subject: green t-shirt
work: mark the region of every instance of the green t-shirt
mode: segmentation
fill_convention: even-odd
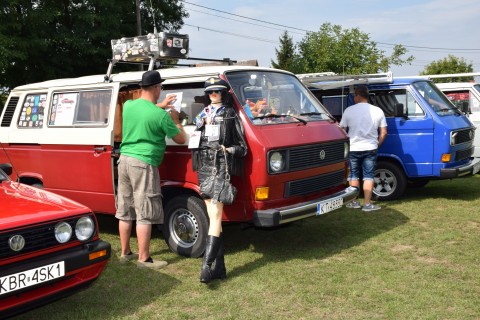
[[[120,151],[121,154],[135,158],[157,167],[161,164],[165,152],[166,146],[165,137],[172,138],[181,132],[166,111],[151,102],[141,98],[137,98],[139,99],[126,101],[123,108],[122,141]]]

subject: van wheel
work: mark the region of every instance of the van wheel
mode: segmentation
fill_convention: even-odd
[[[41,189],[44,189],[44,187],[42,183],[35,183],[30,186]]]
[[[384,161],[379,161],[377,164],[377,168],[375,172],[373,195],[372,195],[375,199],[380,200],[392,200],[397,199],[401,197],[405,191],[407,183],[407,180],[405,174],[402,169],[398,166],[390,162]]]
[[[162,230],[166,242],[171,250],[176,253],[183,256],[196,258],[201,256],[205,250],[206,239],[208,231],[208,222],[206,206],[203,200],[194,195],[179,195],[169,200],[165,208],[164,224]]]

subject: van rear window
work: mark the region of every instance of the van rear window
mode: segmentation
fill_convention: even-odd
[[[96,90],[94,91],[66,92],[56,93],[53,96],[51,109],[48,121],[49,126],[57,126],[61,127],[70,126],[106,126],[108,123],[108,118],[112,95],[112,90]]]

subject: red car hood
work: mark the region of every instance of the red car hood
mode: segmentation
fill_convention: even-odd
[[[0,183],[0,231],[19,226],[36,223],[78,214],[92,212],[89,208],[66,198],[47,191],[19,183],[10,181],[4,181]]]

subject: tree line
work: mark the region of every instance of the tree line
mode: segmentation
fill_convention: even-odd
[[[180,0],[52,0],[2,0],[0,11],[0,92],[4,99],[9,90],[19,85],[58,78],[66,78],[105,73],[107,66],[107,59],[111,58],[111,40],[135,35],[151,33],[154,29],[154,23],[158,31],[177,32],[183,26],[183,19],[188,18],[188,13]],[[298,44],[293,42],[286,30],[280,38],[280,46],[275,49],[277,61],[271,60],[272,67],[286,70],[296,73],[332,72],[350,74],[375,73],[388,70],[393,65],[398,66],[411,63],[415,59],[412,55],[407,56],[407,49],[401,44],[394,46],[391,55],[386,55],[368,35],[357,28],[345,29],[338,25],[325,23],[320,26],[319,31],[308,33]],[[425,68],[423,74],[473,72],[472,63],[450,55],[447,58],[433,62]],[[140,19],[141,24],[139,29],[137,24]]]

